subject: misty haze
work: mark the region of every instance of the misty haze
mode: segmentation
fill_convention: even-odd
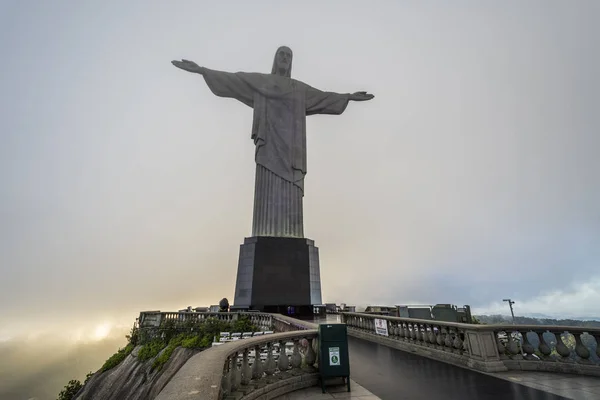
[[[446,303],[471,306],[474,315],[511,315],[504,298],[515,299],[515,315],[559,318],[600,319],[600,112],[599,1],[508,1],[492,5],[471,1],[381,1],[377,7],[358,1],[261,2],[259,6],[238,0],[234,6],[213,2],[106,1],[90,4],[69,1],[27,2],[8,0],[0,4],[0,52],[3,56],[0,99],[0,399],[54,399],[69,379],[84,379],[120,347],[141,310],[171,310],[216,304],[224,297],[233,300],[240,245],[252,232],[256,147],[251,139],[252,109],[212,94],[202,77],[177,71],[169,61],[186,58],[218,71],[271,72],[274,51],[283,44],[293,49],[293,77],[324,91],[342,93],[367,91],[376,95],[372,101],[351,102],[343,115],[314,115],[307,119],[307,173],[304,185],[304,234],[319,246],[323,303],[347,303],[355,306]]]

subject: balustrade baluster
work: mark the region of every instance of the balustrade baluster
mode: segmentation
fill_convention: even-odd
[[[521,344],[522,349],[525,354],[525,358],[529,360],[534,359],[533,355],[535,352],[535,350],[533,346],[530,342],[528,338],[527,333],[530,331],[524,330],[520,332],[522,337],[522,346]]]
[[[221,385],[222,391],[225,396],[231,393],[231,380],[230,371],[231,361],[231,357],[228,357],[225,364],[224,369],[223,377],[222,378]]]
[[[297,370],[301,368],[302,362],[302,356],[300,355],[299,348],[299,342],[296,338],[293,342],[294,344],[292,357],[291,355],[291,365],[294,370]]]
[[[419,328],[420,338],[421,345],[427,346],[428,344],[428,337],[427,326],[424,324],[419,324]]]
[[[252,378],[252,371],[249,364],[249,350],[250,349],[246,348],[243,353],[243,357],[241,373],[241,384],[244,385],[248,385],[250,382]]]
[[[590,351],[588,349],[582,342],[581,337],[584,333],[576,333],[572,334],[574,335],[576,343],[575,348],[576,354],[581,358],[581,362],[585,363],[589,363],[589,359],[591,355]]]
[[[506,359],[507,357],[506,353],[507,349],[505,345],[502,341],[500,337],[503,332],[504,331],[500,331],[496,332],[495,330],[494,334],[499,354],[500,359]]]
[[[453,341],[450,329],[446,327],[445,326],[443,330],[444,338],[444,342],[445,350],[450,351],[452,351],[453,343]]]
[[[405,322],[401,325],[403,325],[403,328],[404,340],[408,342],[411,338],[411,332],[409,328],[409,324]]]
[[[422,345],[426,344],[425,343],[425,336],[426,332],[423,332],[423,325],[419,324],[417,324],[417,342]]]
[[[313,348],[313,339],[309,337],[308,342],[308,347],[305,356],[305,363],[308,369],[313,369],[313,365],[315,364],[316,360],[316,356],[315,352]]]
[[[255,380],[262,378],[263,374],[263,368],[261,359],[260,354],[260,346],[255,346],[254,351],[255,349],[255,356],[252,368],[252,379]]]
[[[454,349],[460,354],[464,353],[463,352],[463,341],[460,336],[461,334],[459,330],[457,328],[456,333],[456,334],[454,337],[454,341],[452,344],[454,345]]]
[[[520,354],[517,342],[514,337],[512,331],[506,331],[508,343],[507,341],[507,349],[511,356],[516,357]]]
[[[427,331],[428,339],[429,343],[433,346],[430,347],[434,347],[436,343],[436,338],[435,338],[433,326],[429,325],[428,328],[428,333]]]
[[[267,357],[266,359],[264,371],[268,378],[272,376],[275,373],[276,369],[276,365],[273,356],[273,347],[272,343],[268,343],[267,346]]]
[[[539,340],[539,342],[538,349],[541,354],[543,359],[547,361],[553,361],[552,357],[551,356],[552,351],[551,348],[544,338],[544,333],[547,331],[543,330],[545,331],[538,331],[536,332],[538,336]]]
[[[237,351],[231,359],[230,375],[231,383],[230,387],[231,393],[235,392],[239,387],[240,382],[241,380],[241,376],[240,371],[237,366],[237,362],[239,353]]]
[[[443,328],[439,326],[437,327],[436,340],[437,346],[441,349],[443,349],[444,343],[444,339],[442,331]]]
[[[595,333],[591,336],[593,336],[596,342],[596,354],[599,359],[600,357],[600,333]]]
[[[282,340],[278,343],[280,344],[279,349],[278,367],[279,371],[284,372],[288,370],[289,368],[289,361],[288,357],[286,353],[286,342]]]
[[[568,359],[568,358],[571,354],[571,350],[567,347],[563,341],[562,336],[562,332],[556,332],[554,333],[556,340],[556,350],[558,354],[562,357],[561,361],[566,361],[563,359]]]

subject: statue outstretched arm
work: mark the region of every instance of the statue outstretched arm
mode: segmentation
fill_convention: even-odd
[[[196,73],[203,75],[206,68],[198,66],[195,62],[183,59],[181,61],[173,60],[172,63],[175,66],[181,69],[189,72]]]
[[[243,73],[232,73],[221,71],[212,70],[198,65],[193,61],[185,60],[178,61],[174,60],[172,64],[181,69],[189,72],[202,74],[209,88],[216,96],[223,97],[233,98],[253,108],[254,96],[254,90],[244,78]]]
[[[351,94],[341,94],[333,92],[325,92],[306,85],[306,115],[323,114],[329,114],[338,115],[343,113],[349,101],[364,101],[371,100],[374,96],[365,92],[358,92]]]
[[[366,101],[370,100],[374,98],[374,95],[363,91],[359,92],[356,92],[352,94],[349,95],[349,100],[356,101]]]

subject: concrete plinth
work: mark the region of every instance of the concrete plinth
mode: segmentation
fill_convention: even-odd
[[[240,252],[234,299],[234,308],[240,307],[267,312],[287,313],[289,307],[295,307],[295,314],[312,314],[313,305],[322,305],[318,248],[314,246],[314,241],[306,238],[295,238],[259,236],[246,238],[240,248]]]

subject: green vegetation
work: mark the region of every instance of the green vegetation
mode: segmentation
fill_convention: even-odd
[[[136,345],[143,344],[137,355],[139,361],[145,361],[155,358],[152,367],[152,371],[161,369],[170,358],[175,348],[180,347],[195,349],[204,349],[210,347],[214,337],[218,336],[220,332],[238,332],[257,331],[258,329],[247,316],[242,316],[237,320],[233,322],[222,321],[216,318],[211,318],[204,320],[190,320],[183,323],[173,320],[166,321],[158,328],[154,338],[147,332],[140,332],[138,328],[134,326],[127,337],[128,343],[126,347],[121,349],[107,360],[101,369],[101,373],[112,369],[124,360],[132,352]]]
[[[134,325],[131,330],[129,335],[126,335],[126,338],[129,344],[133,344],[135,346],[138,344],[139,340],[139,329],[138,327]]]
[[[64,389],[59,393],[58,398],[57,400],[70,400],[75,397],[75,396],[83,386],[81,382],[78,380],[70,380],[67,385],[65,385]]]
[[[59,394],[57,400],[69,400],[73,399],[83,386],[90,378],[94,374],[90,371],[86,376],[86,378],[83,384],[78,380],[70,380],[68,383]]]
[[[129,343],[125,348],[120,349],[107,360],[101,368],[101,373],[111,369],[119,364],[132,352],[135,347],[133,344]]]
[[[121,348],[106,361],[99,372],[105,372],[119,365],[134,349],[138,345],[143,344],[136,356],[140,362],[154,359],[150,371],[160,371],[169,360],[174,350],[178,347],[193,349],[204,349],[210,347],[214,337],[218,336],[220,332],[240,332],[257,331],[258,329],[246,315],[231,323],[213,318],[205,320],[191,320],[181,323],[175,320],[166,321],[154,332],[142,332],[135,325],[126,337],[128,343],[125,347]],[[91,371],[83,384],[78,380],[71,380],[60,393],[57,400],[71,400],[81,389],[92,375]]]
[[[142,362],[148,360],[157,356],[160,352],[166,345],[162,340],[156,339],[142,346],[137,355],[138,360]]]

